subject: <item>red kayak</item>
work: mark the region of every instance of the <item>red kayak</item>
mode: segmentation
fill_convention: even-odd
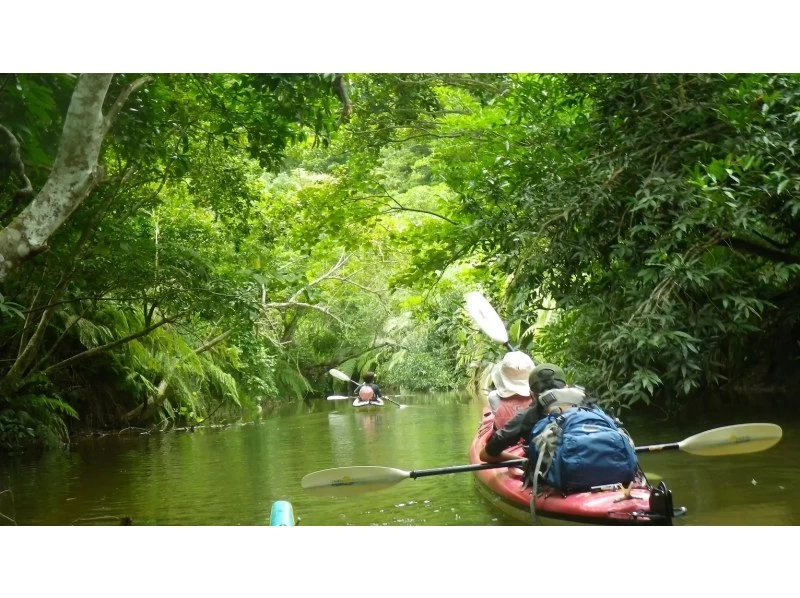
[[[558,490],[540,485],[535,503],[536,523],[569,523],[611,525],[671,525],[673,517],[683,515],[686,508],[672,509],[671,494],[664,485],[655,490],[642,475],[630,490],[617,487],[564,495]],[[496,468],[475,471],[479,488],[496,507],[517,519],[531,521],[530,505],[531,487],[523,489],[523,471],[518,468]],[[479,457],[481,450],[491,435],[494,418],[491,410],[486,408],[479,429],[470,447],[469,456],[471,463],[478,464],[482,462]],[[522,458],[526,456],[521,444],[508,450]],[[653,507],[651,509],[651,494],[655,494]],[[662,494],[663,500],[658,500],[658,494]]]

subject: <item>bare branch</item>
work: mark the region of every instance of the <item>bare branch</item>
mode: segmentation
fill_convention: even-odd
[[[154,330],[166,324],[174,321],[187,312],[182,312],[174,316],[164,318],[158,322],[132,334],[101,346],[87,350],[55,364],[44,370],[44,374],[49,374],[56,370],[71,364],[76,361],[102,353],[123,345],[133,340],[147,335]]]
[[[74,317],[54,343],[52,343],[46,352],[31,369],[31,372],[35,372],[42,368],[69,332],[79,321],[83,319],[84,311],[78,316]]]
[[[446,217],[431,211],[424,210],[404,207],[405,206],[401,206],[396,208],[391,208],[387,210],[379,213],[384,214],[400,212],[412,212],[421,213],[433,216],[443,220],[455,226],[458,226],[458,224]]]
[[[19,142],[14,134],[0,123],[0,132],[5,133],[9,141],[11,149],[11,153],[10,157],[12,165],[15,166],[24,184],[22,188],[16,190],[12,198],[12,203],[0,216],[0,221],[4,220],[5,218],[16,210],[23,198],[30,197],[33,193],[33,189],[30,181],[26,175],[24,164],[21,158]]]
[[[295,301],[288,302],[280,302],[268,303],[263,306],[264,308],[285,309],[293,308],[302,309],[311,309],[319,311],[325,314],[344,326],[345,324],[342,320],[330,312],[328,308],[323,306]]]
[[[233,330],[229,329],[215,337],[196,349],[195,349],[194,353],[198,355],[212,348],[225,340],[232,334]]]
[[[330,367],[342,364],[355,358],[370,352],[386,346],[401,347],[399,348],[407,349],[407,347],[403,345],[391,341],[387,341],[380,344],[374,345],[357,353],[351,354],[345,357],[334,360],[323,364],[326,370]]]
[[[773,262],[781,262],[789,264],[795,264],[800,263],[800,257],[787,252],[775,250],[741,238],[728,237],[727,239],[722,240],[720,244],[728,245],[734,251],[738,251],[756,255]]]
[[[383,297],[382,292],[372,289],[371,289],[353,281],[349,278],[339,277],[331,276],[333,277],[329,277],[329,280],[335,280],[343,282],[354,286],[366,292],[374,294],[381,298]]]
[[[377,186],[381,187],[384,191],[384,195],[379,195],[361,196],[349,199],[346,203],[368,200],[375,204],[387,206],[388,209],[378,214],[387,214],[402,211],[422,213],[439,218],[455,226],[460,226],[456,222],[440,214],[426,210],[413,208],[409,208],[400,203],[396,198],[389,194],[383,185],[377,182]],[[390,208],[388,203],[376,200],[383,198],[391,200],[396,207]]]
[[[103,128],[103,135],[105,135],[111,127],[118,114],[130,96],[134,92],[147,83],[153,81],[152,77],[146,76],[136,80],[123,89],[120,93],[115,102],[109,110],[104,119]]]
[[[138,298],[132,297],[126,298],[98,296],[83,296],[70,299],[62,300],[38,307],[23,311],[23,314],[35,313],[41,311],[60,305],[68,304],[88,300],[94,301],[127,302],[135,301]]]
[[[334,78],[333,85],[334,90],[342,104],[342,111],[339,119],[339,123],[347,123],[349,120],[353,110],[352,103],[349,96],[343,76],[341,73],[337,73]]]
[[[289,298],[289,302],[294,302],[304,290],[321,282],[328,278],[347,263],[349,257],[344,250],[336,263],[329,271],[323,274],[313,281],[305,285]]]

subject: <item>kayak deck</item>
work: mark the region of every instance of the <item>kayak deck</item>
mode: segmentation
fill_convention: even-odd
[[[576,493],[564,496],[560,491],[544,486],[539,487],[535,505],[537,523],[572,523],[614,525],[662,525],[671,523],[671,517],[658,516],[650,512],[650,499],[652,488],[642,476],[635,481],[631,489],[607,489],[599,491]],[[523,471],[516,467],[481,470],[474,472],[482,493],[503,511],[517,519],[531,520],[530,508],[531,488],[523,488]],[[476,464],[482,462],[479,457],[481,450],[492,433],[494,416],[488,408],[483,413],[481,424],[469,450],[470,462]],[[507,451],[520,457],[525,457],[523,445],[517,445]],[[682,515],[685,509],[681,509],[673,515]]]
[[[382,407],[386,404],[380,399],[374,399],[367,401],[363,401],[357,398],[352,402],[352,406],[360,410],[370,410]]]

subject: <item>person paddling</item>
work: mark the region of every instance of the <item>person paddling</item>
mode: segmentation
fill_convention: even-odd
[[[574,404],[580,404],[586,399],[583,391],[577,387],[567,389],[566,378],[562,369],[558,365],[544,363],[534,367],[529,376],[529,388],[534,400],[524,409],[516,413],[494,432],[480,453],[480,460],[487,462],[497,462],[518,459],[520,455],[515,455],[505,450],[521,442],[527,446],[531,441],[531,433],[535,423],[554,409],[567,409]],[[548,391],[564,388],[569,393],[553,393]]]
[[[529,382],[529,376],[534,368],[534,363],[528,355],[520,351],[513,351],[506,354],[501,361],[492,368],[491,376],[495,389],[489,394],[488,399],[490,406],[495,414],[494,424],[496,431],[500,429],[520,411],[526,409],[530,406],[532,398]]]
[[[358,386],[355,390],[359,400],[364,402],[368,402],[372,404],[383,405],[381,390],[378,385],[374,383],[375,379],[375,372],[369,371],[364,374],[363,378],[364,382]]]

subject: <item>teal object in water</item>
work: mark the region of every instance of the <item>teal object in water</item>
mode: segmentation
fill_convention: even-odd
[[[294,526],[295,523],[292,506],[290,502],[281,500],[274,502],[271,509],[270,526]]]

